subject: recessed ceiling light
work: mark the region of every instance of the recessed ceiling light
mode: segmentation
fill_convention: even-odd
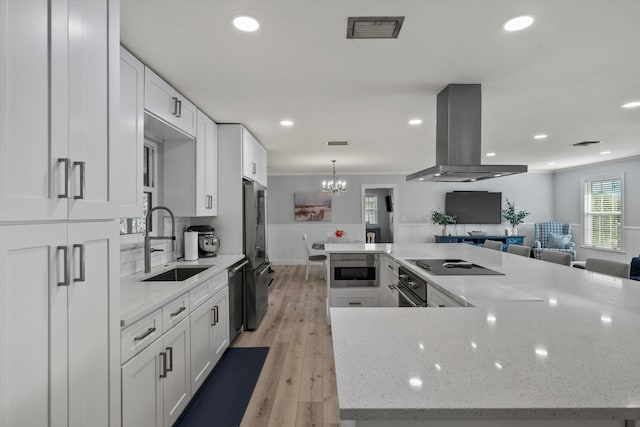
[[[551,166],[554,165],[556,165],[556,162],[548,162],[547,164]]]
[[[497,173],[499,174],[495,174],[492,176],[496,177],[500,177],[503,175],[501,174]]]
[[[233,19],[233,24],[238,30],[246,32],[254,32],[258,30],[260,26],[258,21],[254,18],[250,16],[242,15],[244,16],[238,16]]]
[[[538,134],[533,136],[534,139],[539,140],[545,139],[549,136],[546,134]]]
[[[408,123],[413,126],[419,125],[423,123],[422,119],[410,119]]]
[[[496,153],[494,152],[488,152],[490,153],[486,153],[487,158],[488,157],[492,157],[496,155]]]
[[[623,108],[633,108],[640,107],[640,101],[634,101],[626,103],[621,106]]]
[[[534,21],[534,19],[532,16],[524,15],[523,16],[519,16],[511,19],[506,22],[503,26],[504,30],[512,32],[515,31],[519,31],[531,26]]]
[[[611,151],[603,151],[599,153],[602,155],[612,154],[611,153]]]
[[[289,127],[293,126],[294,122],[290,120],[282,120],[280,123],[281,125],[285,127]]]

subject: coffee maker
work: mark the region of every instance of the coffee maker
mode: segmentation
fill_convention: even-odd
[[[187,231],[198,232],[198,249],[199,257],[215,257],[220,245],[220,241],[217,235],[215,235],[213,227],[206,225],[202,225],[198,226],[192,226],[188,227]]]

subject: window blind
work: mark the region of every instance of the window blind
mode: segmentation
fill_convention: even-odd
[[[365,222],[368,224],[377,224],[377,196],[365,196],[364,210],[365,212]]]
[[[584,242],[586,246],[617,250],[621,249],[622,245],[621,239],[622,219],[622,177],[611,178],[585,181],[584,226]]]

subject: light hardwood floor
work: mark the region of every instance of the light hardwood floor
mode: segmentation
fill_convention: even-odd
[[[274,266],[274,281],[269,292],[269,309],[257,330],[244,333],[233,343],[233,347],[269,346],[270,350],[242,422],[241,427],[339,427],[339,421],[335,371],[330,327],[326,323],[325,309],[326,285],[319,266],[312,266],[309,281],[305,281],[305,266]]]

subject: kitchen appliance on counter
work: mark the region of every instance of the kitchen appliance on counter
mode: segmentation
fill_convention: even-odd
[[[335,288],[362,287],[376,287],[379,285],[377,271],[377,254],[368,253],[330,253],[330,287]]]
[[[249,262],[244,259],[231,266],[228,270],[229,304],[229,332],[230,342],[232,342],[239,334],[243,332],[244,326],[244,268]]]
[[[196,225],[188,227],[187,231],[198,232],[198,251],[199,257],[215,257],[220,246],[220,240],[214,232],[214,228],[207,225],[194,226]]]
[[[243,195],[244,199],[243,208],[244,237],[243,250],[248,262],[245,269],[244,316],[245,329],[252,330],[257,328],[268,309],[268,293],[270,267],[266,252],[266,188],[254,181],[243,180]]]
[[[459,259],[409,259],[407,261],[419,267],[433,275],[504,275],[504,273],[492,270],[474,263]]]

